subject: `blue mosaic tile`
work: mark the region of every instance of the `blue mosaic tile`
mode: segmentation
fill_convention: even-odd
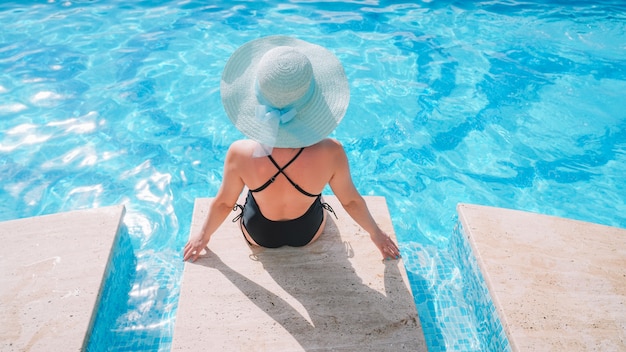
[[[468,316],[475,318],[472,326],[477,328],[481,346],[486,351],[510,351],[511,348],[485,282],[475,257],[465,235],[461,223],[456,226],[453,236],[451,238],[451,246],[455,249],[456,259],[462,271],[464,290],[467,296],[467,301],[471,309],[467,310]]]
[[[408,277],[429,351],[491,351],[495,352],[510,351],[510,346],[486,286],[468,242],[463,234],[461,226],[457,225],[446,248],[415,243],[403,244],[402,250]]]
[[[116,337],[119,333],[112,328],[118,325],[115,319],[128,309],[125,303],[133,282],[136,265],[136,260],[128,231],[125,226],[122,226],[117,234],[105,272],[99,300],[97,304],[97,312],[92,322],[92,327],[85,343],[85,349],[90,352],[97,351],[104,351],[108,350],[112,341],[119,341]],[[120,346],[115,346],[115,351],[120,351]]]

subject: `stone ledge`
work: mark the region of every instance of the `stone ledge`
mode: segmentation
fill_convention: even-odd
[[[457,209],[462,226],[475,255],[509,340],[511,347],[514,351],[621,351],[626,349],[626,230],[607,226],[526,212],[467,204],[458,204]]]
[[[343,209],[335,197],[323,197],[336,210],[339,220],[329,215],[325,231],[318,241],[306,247],[253,250],[246,243],[238,226],[227,219],[209,242],[209,252],[193,263],[186,263],[183,278],[174,334],[173,351],[189,350],[242,351],[247,350],[298,351],[323,350],[346,351],[426,351],[426,346],[402,260],[383,262],[378,251],[365,232],[356,225]],[[395,238],[385,199],[381,197],[365,197],[372,214],[382,228]],[[199,231],[206,216],[211,199],[196,199],[191,232]]]
[[[78,351],[84,348],[86,338],[89,333],[111,250],[116,238],[125,210],[122,205],[96,209],[82,210],[30,218],[0,222],[0,237],[3,243],[0,249],[0,320],[0,346],[2,351]]]

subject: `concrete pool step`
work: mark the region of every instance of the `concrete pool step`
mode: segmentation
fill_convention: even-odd
[[[110,253],[115,241],[125,211],[123,205],[85,210],[0,222],[0,304],[0,351],[77,351],[82,350],[90,329]]]
[[[402,260],[383,262],[377,249],[369,239],[369,235],[356,225],[332,195],[324,198],[337,213],[339,220],[329,215],[324,233],[318,241],[306,247],[253,250],[246,243],[237,224],[227,219],[209,242],[209,251],[195,262],[185,264],[176,319],[172,351],[302,351],[321,350],[348,351],[426,351],[425,342]],[[395,238],[385,199],[381,197],[364,197],[376,220],[385,231]],[[202,198],[195,201],[191,233],[200,231],[212,198]]]
[[[460,203],[457,208],[459,218],[486,282],[513,351],[626,351],[626,230],[602,225],[519,211]]]

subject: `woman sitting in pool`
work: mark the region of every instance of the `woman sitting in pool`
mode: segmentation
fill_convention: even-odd
[[[235,206],[241,209],[240,222],[243,234],[250,245],[274,248],[284,246],[303,246],[315,241],[323,231],[327,215],[324,209],[333,211],[321,198],[322,189],[328,184],[349,215],[365,230],[386,259],[398,258],[400,254],[395,243],[374,221],[363,198],[353,184],[345,151],[340,143],[326,137],[333,131],[345,114],[349,100],[349,87],[342,65],[332,53],[323,47],[290,37],[272,36],[251,41],[236,50],[227,63],[222,76],[221,87],[222,101],[227,114],[236,127],[251,140],[234,141],[227,152],[222,184],[210,207],[209,214],[201,232],[192,236],[184,248],[184,260],[195,260],[232,209],[245,186],[249,189],[245,204]]]

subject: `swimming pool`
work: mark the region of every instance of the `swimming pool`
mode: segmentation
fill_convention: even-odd
[[[116,302],[115,325],[107,335],[118,349],[169,350],[182,264],[179,252],[187,237],[194,198],[215,195],[220,179],[222,158],[229,143],[240,136],[222,112],[218,89],[221,70],[230,54],[242,43],[262,35],[288,34],[329,47],[343,61],[351,84],[351,107],[333,136],[344,142],[358,189],[365,194],[386,196],[430,350],[488,350],[490,335],[478,320],[472,300],[466,297],[469,285],[455,238],[457,201],[519,209],[626,227],[626,112],[623,94],[626,89],[626,6],[619,1],[513,1],[427,2],[350,1],[330,3],[320,1],[264,2],[217,1],[208,6],[197,1],[81,1],[9,2],[0,3],[0,191],[0,220],[123,203],[127,208],[126,223],[135,270],[127,274],[129,283],[124,302]]]

